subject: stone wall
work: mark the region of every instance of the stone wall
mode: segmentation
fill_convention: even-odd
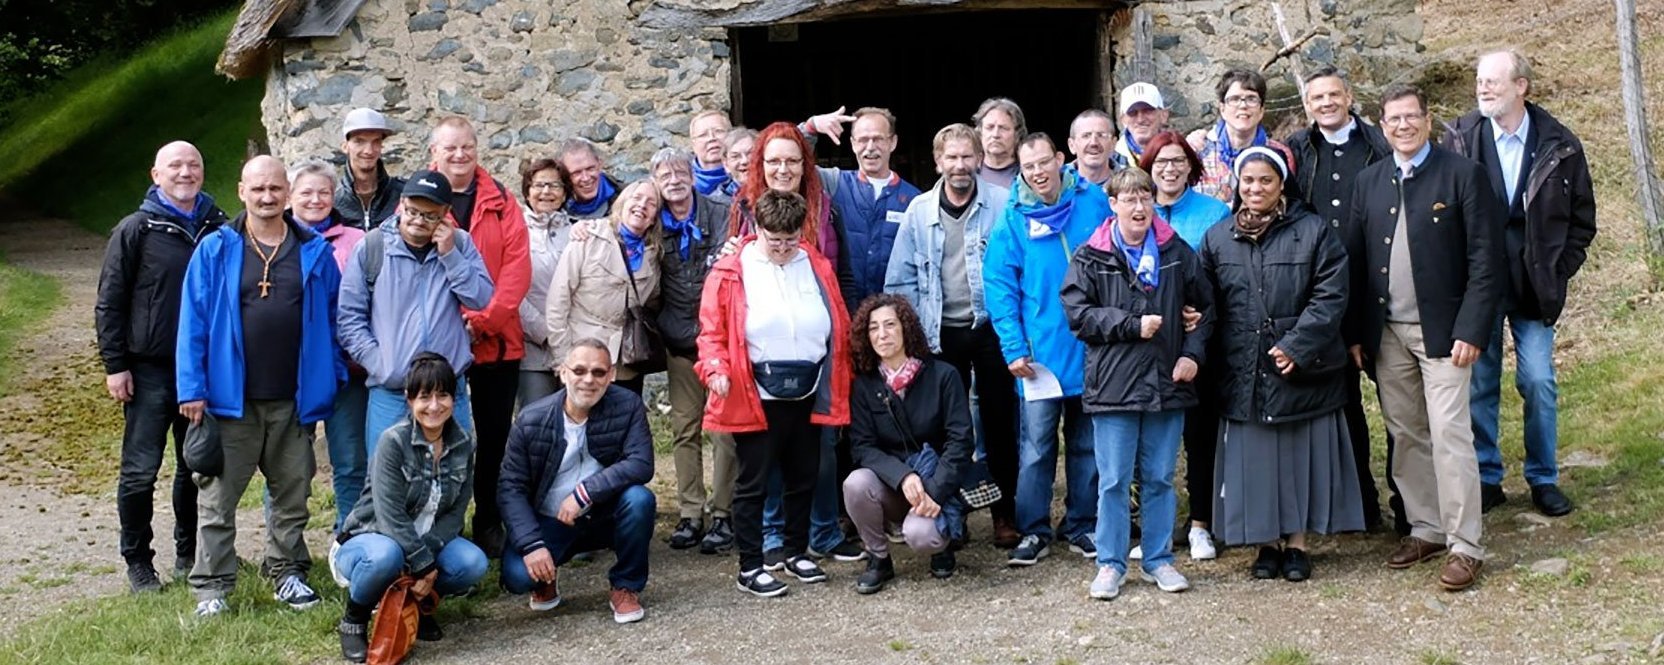
[[[456,114],[471,118],[479,131],[482,162],[500,178],[510,182],[521,159],[550,154],[561,139],[575,134],[596,141],[610,155],[611,171],[626,178],[639,173],[656,148],[684,143],[691,113],[706,108],[729,108],[731,63],[726,29],[706,26],[820,18],[848,6],[840,0],[682,0],[673,6],[660,0],[552,2],[548,0],[369,0],[339,37],[287,41],[269,77],[262,111],[273,152],[286,160],[327,155],[340,161],[340,119],[354,106],[383,109],[401,131],[388,141],[387,159],[401,173],[421,165],[428,129],[441,117]],[[1228,66],[1247,64],[1256,67],[1282,46],[1264,0],[1189,0],[1144,3],[1152,15],[1153,70],[1173,109],[1175,126],[1184,130],[1212,120],[1213,83]],[[1414,0],[1284,0],[1290,33],[1296,35],[1321,22],[1334,33],[1308,42],[1302,52],[1310,61],[1337,63],[1365,87],[1383,84],[1407,68],[1418,50],[1421,27]],[[1114,21],[1115,89],[1131,82],[1133,47],[1128,20]],[[1299,108],[1292,80],[1281,63],[1273,68],[1272,106]],[[967,0],[964,6],[986,5],[989,0]]]

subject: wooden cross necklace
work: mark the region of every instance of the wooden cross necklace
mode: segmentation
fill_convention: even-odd
[[[261,288],[260,298],[269,298],[269,289],[272,285],[269,279],[271,266],[281,249],[282,244],[286,241],[288,234],[288,223],[282,225],[282,234],[269,256],[261,249],[261,245],[255,237],[252,228],[248,226],[245,230],[250,243],[254,250],[263,262],[262,279],[256,284]]]

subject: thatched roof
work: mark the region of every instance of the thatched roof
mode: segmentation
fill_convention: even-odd
[[[340,34],[362,6],[364,0],[247,0],[244,5],[228,37],[217,66],[220,73],[234,79],[244,79],[264,74],[273,48],[284,38],[334,37]]]

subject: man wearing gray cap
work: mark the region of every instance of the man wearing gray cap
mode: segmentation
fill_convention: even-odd
[[[1142,156],[1142,147],[1158,133],[1168,129],[1169,112],[1161,93],[1155,85],[1147,82],[1136,82],[1122,89],[1118,97],[1121,131],[1112,159],[1117,171],[1138,163]]]
[[[371,108],[357,108],[348,113],[343,123],[343,142],[341,148],[348,161],[335,192],[334,214],[340,223],[367,231],[392,215],[399,202],[398,197],[404,186],[404,179],[389,176],[382,159],[383,142],[393,131],[385,115]]]

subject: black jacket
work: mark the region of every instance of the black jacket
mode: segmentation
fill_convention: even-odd
[[[402,178],[391,177],[386,170],[384,162],[378,161],[376,189],[368,204],[355,192],[350,165],[345,167],[336,187],[333,213],[338,223],[365,231],[375,228],[382,221],[393,215],[398,205],[405,182]]]
[[[1567,283],[1585,261],[1587,249],[1596,234],[1596,203],[1592,189],[1592,181],[1582,144],[1574,134],[1546,111],[1528,102],[1526,107],[1535,144],[1523,199],[1525,219],[1524,269],[1543,322],[1552,325],[1564,309]],[[1489,121],[1476,111],[1461,118],[1446,130],[1442,145],[1478,162],[1478,151],[1495,143]],[[1501,186],[1501,172],[1487,173],[1493,180],[1493,190]],[[1503,256],[1506,261],[1522,260],[1521,257]],[[1515,299],[1525,296],[1516,289]]]
[[[557,474],[566,444],[564,437],[566,389],[523,407],[510,433],[505,450],[496,497],[507,532],[507,544],[523,554],[544,547],[537,511]],[[586,425],[588,452],[604,469],[578,483],[592,506],[610,504],[630,486],[648,484],[654,473],[653,443],[641,397],[613,384],[590,411]]]
[[[1425,160],[1404,183],[1395,162],[1389,159],[1372,165],[1359,174],[1346,230],[1348,253],[1352,260],[1352,304],[1347,317],[1347,339],[1349,345],[1361,345],[1366,356],[1372,357],[1378,352],[1389,300],[1388,275],[1392,242],[1409,242],[1426,355],[1432,358],[1449,357],[1455,339],[1483,349],[1490,339],[1501,296],[1496,268],[1501,265],[1500,240],[1504,212],[1478,163],[1434,145]],[[1401,185],[1409,239],[1395,238]]]
[[[187,230],[193,220],[183,220],[154,200],[152,192],[137,211],[120,220],[112,232],[101,271],[95,308],[95,322],[100,354],[107,375],[127,371],[135,360],[173,365],[184,275],[197,243],[227,221],[226,215],[209,200],[196,212],[195,234]]]
[[[1221,356],[1212,361],[1220,367],[1217,386],[1222,415],[1232,420],[1272,424],[1300,421],[1331,412],[1345,403],[1342,368],[1348,357],[1340,334],[1348,297],[1347,254],[1336,231],[1297,201],[1265,230],[1257,242],[1239,232],[1230,221],[1213,226],[1204,237],[1201,255],[1203,270],[1214,287],[1214,337]],[[1286,377],[1279,372],[1268,352],[1275,345],[1294,361],[1296,370]]]
[[[1285,143],[1294,154],[1296,163],[1302,167],[1295,175],[1299,185],[1298,191],[1308,196],[1314,190],[1313,180],[1317,175],[1318,149],[1327,143],[1318,127],[1314,124],[1296,131],[1288,136]],[[1390,158],[1393,153],[1380,127],[1366,123],[1355,114],[1351,114],[1355,125],[1354,131],[1359,132],[1367,146],[1366,163],[1371,164]]]
[[[913,472],[906,459],[928,444],[939,453],[940,461],[933,476],[921,479],[928,494],[939,504],[955,496],[972,461],[974,443],[967,391],[956,370],[948,363],[926,357],[905,398],[899,398],[888,386],[880,372],[861,373],[854,378],[851,393],[851,421],[848,432],[855,467],[870,469],[888,486],[899,490],[904,479]],[[905,418],[911,430],[911,444],[897,422],[896,417]]]
[[[421,430],[412,417],[405,417],[380,436],[374,457],[370,462],[362,495],[342,524],[340,542],[364,533],[375,533],[389,537],[398,543],[404,554],[407,570],[418,574],[435,567],[438,554],[449,542],[459,536],[473,491],[474,473],[474,438],[453,419],[446,423],[442,433],[443,445],[439,460],[434,460],[432,444],[422,439]],[[416,533],[414,521],[427,504],[435,479],[440,484],[440,501],[431,527],[425,535]]]
[[[727,238],[729,206],[695,193],[695,223],[702,233],[700,240],[690,242],[689,258],[684,260],[679,252],[680,236],[666,230],[661,245],[660,310],[657,319],[662,341],[670,352],[686,356],[696,355],[695,342],[699,331],[698,316],[705,279]]]
[[[1169,231],[1164,239],[1156,229],[1161,265],[1157,288],[1153,292],[1145,289],[1110,234],[1117,233],[1108,222],[1073,255],[1060,293],[1071,331],[1088,346],[1082,409],[1089,413],[1124,411],[1146,412],[1188,408],[1198,403],[1194,381],[1176,384],[1172,377],[1175,363],[1184,356],[1200,365],[1206,361],[1206,342],[1214,321],[1212,287],[1203,274],[1197,256],[1185,241]],[[1141,337],[1141,318],[1150,314],[1163,316],[1163,325],[1151,339]],[[1184,333],[1181,313],[1188,304],[1204,315],[1195,331]]]

